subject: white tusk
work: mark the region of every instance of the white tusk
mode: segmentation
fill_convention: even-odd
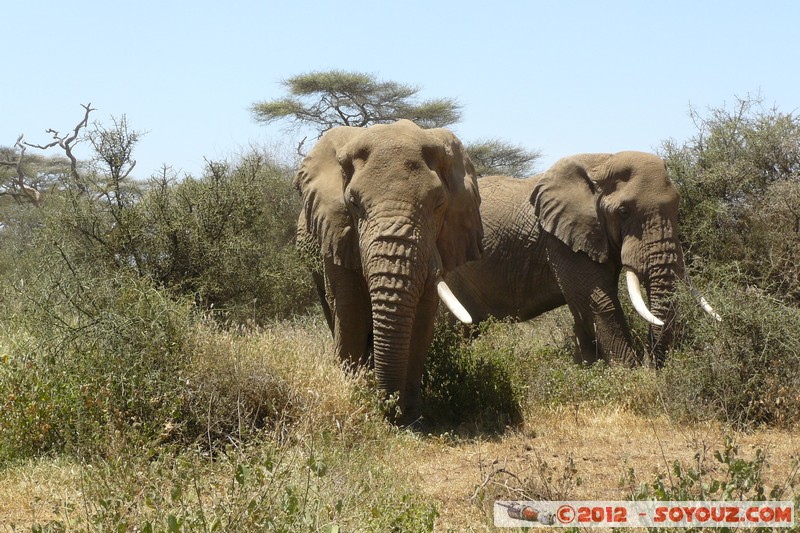
[[[719,322],[722,322],[721,316],[715,312],[706,299],[693,287],[691,290],[692,295],[696,298],[703,309],[710,315]]]
[[[468,312],[458,300],[441,277],[437,277],[436,284],[437,292],[440,298],[457,319],[466,324],[472,324],[472,318]]]
[[[648,322],[657,326],[663,326],[664,322],[653,315],[645,303],[642,296],[639,279],[633,271],[627,269],[626,274],[627,287],[630,299],[636,311]]]

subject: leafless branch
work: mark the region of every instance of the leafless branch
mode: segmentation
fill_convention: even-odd
[[[470,498],[470,501],[475,501],[478,497],[482,490],[491,482],[493,482],[493,478],[498,474],[505,474],[513,478],[519,482],[521,482],[520,478],[512,472],[503,468],[498,468],[489,473],[486,478],[481,485],[477,487],[473,494]],[[510,488],[507,484],[503,484],[504,487],[513,491],[523,493],[521,489]]]
[[[304,136],[302,140],[298,143],[297,148],[297,153],[299,157],[304,158],[307,154],[303,151],[303,147],[307,139],[307,136]]]
[[[136,160],[130,160],[130,165],[126,172],[120,177],[120,181],[126,179],[134,168],[136,164]]]
[[[75,183],[81,184],[80,176],[78,172],[78,160],[74,155],[72,149],[80,134],[81,130],[87,126],[90,113],[95,110],[90,103],[85,105],[81,104],[85,111],[83,118],[74,128],[70,134],[63,136],[57,131],[51,128],[45,131],[53,136],[55,140],[45,145],[41,145],[24,142],[24,146],[45,150],[57,146],[63,149],[70,162],[70,174]]]

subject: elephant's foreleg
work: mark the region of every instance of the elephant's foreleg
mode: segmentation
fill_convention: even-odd
[[[327,259],[325,264],[327,298],[333,323],[334,349],[341,361],[349,366],[354,367],[368,364],[370,348],[370,336],[372,328],[372,315],[369,297],[364,280],[359,272],[333,264],[332,260]]]
[[[573,252],[562,243],[554,239],[548,251],[548,260],[575,321],[574,328],[578,349],[575,356],[576,362],[592,363],[601,358],[630,365],[641,361],[633,349],[629,330],[617,294],[617,274],[612,265],[593,262],[586,254]]]
[[[323,312],[327,323],[332,334],[334,334],[334,321],[330,305],[327,298],[325,276],[321,273],[317,271],[312,271],[312,278],[314,282]]]

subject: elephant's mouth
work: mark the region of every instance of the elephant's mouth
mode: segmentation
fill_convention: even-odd
[[[643,297],[639,278],[634,270],[626,268],[626,283],[629,297],[633,306],[639,315],[649,323],[660,327],[664,326],[664,322],[652,313],[645,302]],[[697,289],[691,287],[692,294],[698,302],[701,307],[710,315],[718,321],[722,321],[720,315],[716,313],[712,307]],[[689,282],[688,277],[685,277],[685,281]]]

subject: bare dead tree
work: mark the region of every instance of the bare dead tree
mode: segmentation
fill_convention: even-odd
[[[36,144],[25,141],[23,133],[18,137],[11,151],[0,162],[0,166],[13,169],[14,175],[13,179],[5,184],[0,184],[0,196],[6,195],[10,196],[20,203],[27,201],[37,207],[42,207],[42,193],[36,186],[32,185],[26,177],[24,167],[26,151],[29,148],[47,150],[57,146],[61,148],[69,161],[69,176],[82,192],[86,192],[87,188],[83,183],[78,168],[78,160],[73,151],[75,145],[79,142],[82,130],[87,127],[90,113],[94,110],[90,103],[82,106],[84,110],[83,117],[74,128],[64,135],[54,129],[47,129],[46,133],[51,134],[54,140],[46,144]]]
[[[15,175],[14,180],[4,190],[0,190],[0,196],[5,195],[10,196],[20,203],[24,200],[30,201],[36,208],[41,207],[41,194],[38,189],[25,183],[25,176],[23,168],[23,163],[25,152],[27,147],[23,140],[23,134],[17,138],[14,148],[19,150],[13,160],[9,154],[6,160],[0,160],[0,165],[14,169]]]
[[[49,129],[45,132],[51,134],[54,140],[47,144],[41,145],[24,142],[24,146],[45,150],[58,146],[62,149],[70,161],[70,176],[79,187],[85,192],[86,188],[81,179],[78,169],[78,161],[73,152],[74,146],[79,140],[81,130],[87,127],[90,113],[96,109],[91,108],[91,102],[85,105],[81,104],[84,109],[84,115],[81,121],[67,135],[61,135],[57,130]]]

